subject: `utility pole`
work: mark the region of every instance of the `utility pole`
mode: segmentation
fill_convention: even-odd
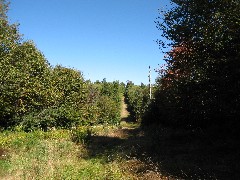
[[[152,92],[151,79],[151,69],[149,65],[149,77],[148,75],[149,79],[149,96],[151,100],[152,98]]]

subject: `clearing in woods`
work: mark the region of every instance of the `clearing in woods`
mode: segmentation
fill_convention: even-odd
[[[104,134],[99,134],[93,137],[93,140],[89,147],[90,152],[92,152],[92,155],[100,154],[104,151],[106,151],[110,157],[112,150],[126,157],[122,167],[127,174],[130,174],[133,179],[204,179],[228,179],[233,177],[238,180],[240,176],[238,172],[239,166],[239,162],[236,160],[240,155],[235,146],[232,142],[219,139],[215,140],[208,137],[199,129],[194,130],[196,131],[176,129],[163,127],[149,127],[148,131],[141,129],[139,124],[130,122],[128,116],[127,106],[122,99],[122,110],[121,115],[122,117],[121,128],[111,130]]]
[[[144,132],[140,128],[138,123],[129,122],[129,113],[127,110],[127,105],[124,101],[124,98],[122,98],[121,115],[121,119],[122,119],[121,123],[120,128],[107,130],[107,131],[96,134],[98,135],[93,136],[91,142],[88,147],[89,152],[91,156],[96,156],[107,153],[110,158],[115,153],[117,154],[125,159],[121,167],[124,172],[129,175],[130,179],[166,179],[166,177],[161,174],[159,170],[159,166],[151,160],[151,159],[147,154],[145,149],[148,145],[150,141],[144,136]]]
[[[68,130],[55,130],[46,132],[38,131],[29,133],[21,132],[12,132],[8,131],[0,133],[0,179],[83,179],[144,179],[148,180],[163,179],[239,179],[239,153],[232,143],[227,145],[221,140],[217,140],[209,139],[200,129],[195,131],[190,131],[160,127],[149,127],[148,131],[142,129],[138,123],[129,122],[127,106],[122,98],[122,109],[121,114],[122,120],[120,127],[104,126],[98,126],[92,127],[93,134],[88,143],[77,143],[72,140],[72,131]]]

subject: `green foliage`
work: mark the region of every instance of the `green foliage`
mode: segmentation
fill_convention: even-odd
[[[50,77],[50,68],[47,61],[43,55],[35,46],[32,41],[22,42],[21,37],[18,31],[18,26],[14,24],[13,25],[9,24],[6,14],[8,6],[4,1],[1,1],[0,35],[1,36],[0,53],[0,69],[1,67],[0,76],[0,126],[7,127],[20,123],[23,116],[33,111],[39,111],[47,107],[52,103],[53,99],[52,90],[49,75]]]
[[[0,95],[1,93],[0,102],[1,110],[0,112],[1,124],[6,126],[19,122],[12,122],[11,120],[16,116],[20,117],[34,110],[40,110],[47,106],[51,103],[51,99],[48,97],[52,97],[49,86],[49,68],[47,62],[43,56],[36,48],[33,43],[29,42],[24,42],[13,49],[3,58],[1,58],[0,67],[2,70],[0,74],[1,78],[0,82],[1,86]]]
[[[166,52],[166,68],[159,69],[158,90],[155,96],[155,100],[151,106],[152,107],[147,114],[149,115],[145,122],[151,121],[168,124],[173,126],[216,127],[232,127],[234,130],[239,124],[240,91],[239,87],[239,70],[240,66],[239,59],[239,40],[240,20],[239,13],[240,7],[238,1],[199,1],[195,0],[191,1],[179,0],[181,1],[171,1],[176,4],[172,8],[165,12],[163,17],[156,22],[158,27],[162,31],[162,35],[167,41],[158,41],[163,48],[167,45],[173,49]]]
[[[119,124],[120,118],[120,92],[118,92],[118,84],[110,83],[101,83],[97,85],[89,83],[84,82],[82,76],[78,71],[71,69],[58,66],[52,70],[52,82],[55,95],[54,104],[50,106],[46,109],[39,111],[33,111],[23,117],[20,124],[25,131],[31,131],[39,129],[46,130],[53,128],[51,127],[64,128],[68,128],[75,127],[81,125],[109,124]]]
[[[88,91],[86,83],[85,83],[81,73],[78,71],[73,69],[67,68],[60,66],[56,66],[51,72],[51,82],[54,90],[55,96],[54,103],[51,107],[50,111],[48,110],[44,112],[45,116],[51,116],[55,121],[54,127],[58,127],[69,128],[73,126],[76,126],[83,123],[86,112],[85,104],[87,103]],[[51,124],[47,124],[51,126]]]
[[[88,119],[90,119],[91,124],[107,124],[118,125],[120,122],[121,99],[121,91],[119,82],[111,82],[101,81],[103,82],[98,82],[89,85],[89,94],[87,108],[90,113],[87,115],[89,115]]]
[[[72,142],[72,131],[64,130],[54,130],[49,132],[37,131],[28,133],[24,132],[15,132],[5,131],[0,133],[0,150],[0,155],[4,155],[4,158],[0,157],[0,178],[3,179],[92,179],[93,177],[97,177],[97,179],[129,179],[126,174],[121,168],[121,163],[116,160],[112,162],[104,162],[108,157],[104,153],[104,156],[94,157],[88,156],[88,152],[85,146]],[[79,128],[79,132],[85,132],[86,128],[83,127]],[[82,141],[82,137],[84,136],[79,136],[81,143]],[[1,149],[2,146],[5,149]]]
[[[75,107],[76,108],[81,108],[86,98],[87,88],[81,73],[77,70],[71,69],[72,68],[67,68],[57,65],[52,71],[52,83],[55,89],[55,93],[57,94],[57,98],[54,105],[62,105],[62,104]]]
[[[100,107],[100,114],[101,112],[100,118],[101,120],[106,122],[109,124],[119,124],[120,120],[121,101],[121,91],[119,82],[117,81],[111,82],[113,83],[105,82],[103,80],[101,91],[101,96],[98,101],[98,107]]]
[[[85,144],[89,142],[91,137],[91,135],[92,133],[90,128],[85,126],[79,126],[75,129],[72,129],[71,134],[71,138],[73,142],[78,143]]]
[[[149,88],[146,86],[142,84],[141,86],[134,85],[133,83],[129,82],[128,82],[126,86],[125,95],[125,100],[128,106],[128,110],[130,113],[131,118],[135,121],[141,121],[144,114],[147,108],[150,101],[149,96]]]
[[[104,95],[108,96],[109,97],[115,101],[116,103],[120,104],[121,100],[120,95],[121,90],[120,92],[120,86],[119,82],[115,81],[111,83],[103,81],[102,83],[101,94]]]
[[[4,0],[0,0],[0,38],[1,36],[0,48],[0,127],[7,128],[17,126],[26,131],[33,131],[41,129],[45,131],[54,127],[59,128],[69,128],[81,125],[90,125],[102,123],[114,124],[118,124],[120,120],[120,112],[121,94],[124,84],[120,85],[118,81],[111,83],[105,81],[93,84],[89,81],[85,81],[81,72],[75,69],[63,67],[59,65],[55,67],[51,67],[42,53],[36,47],[32,41],[23,41],[18,31],[18,25],[14,24],[9,24],[7,16],[8,5]]]
[[[120,121],[120,109],[118,101],[117,103],[112,99],[109,97],[105,95],[102,96],[98,98],[97,106],[99,109],[98,115],[99,113],[98,122],[99,123],[105,123],[109,124],[118,125]]]

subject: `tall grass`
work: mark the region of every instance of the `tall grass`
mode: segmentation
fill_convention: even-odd
[[[39,131],[30,133],[20,132],[4,132],[0,133],[0,179],[73,179],[132,179],[124,173],[121,167],[121,162],[117,160],[114,160],[110,162],[106,162],[103,157],[88,157],[88,152],[84,145],[72,142],[71,132],[66,130],[55,130],[57,131],[45,132]]]

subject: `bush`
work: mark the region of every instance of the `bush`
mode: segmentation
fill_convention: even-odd
[[[92,133],[90,128],[86,126],[79,126],[75,129],[72,129],[71,134],[71,138],[73,142],[78,143],[86,144],[87,143],[90,141],[91,135]]]
[[[126,87],[125,94],[125,100],[128,106],[128,110],[130,113],[130,117],[132,120],[140,122],[141,121],[150,101],[149,94],[149,88],[146,86],[142,84],[141,86],[138,86],[131,83],[128,83]]]
[[[91,123],[89,124],[108,124],[117,125],[120,123],[121,97],[121,93],[120,84],[117,82],[106,82],[106,80],[105,80],[101,82],[97,81],[96,83],[88,85],[89,93],[88,102],[86,106],[87,112],[87,116],[84,117]]]
[[[102,95],[104,96],[99,97],[97,104],[99,113],[98,111],[99,116],[98,119],[98,123],[101,124],[106,123],[104,124],[118,125],[120,121],[120,109],[118,105],[114,100],[107,96],[106,96]]]

